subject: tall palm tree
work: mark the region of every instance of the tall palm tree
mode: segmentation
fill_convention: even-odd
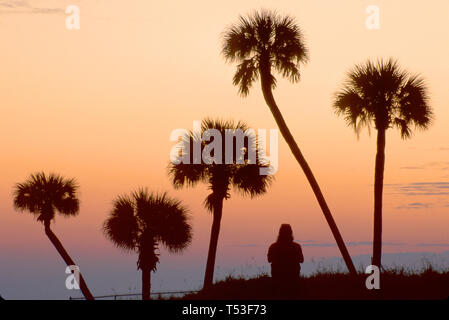
[[[243,161],[236,161],[240,151],[236,150],[236,145],[232,145],[233,160],[226,163],[225,152],[222,151],[220,160],[215,152],[212,156],[217,156],[218,162],[193,164],[193,157],[192,146],[197,141],[201,147],[201,154],[214,141],[207,141],[204,133],[212,129],[220,133],[222,140],[220,146],[222,150],[226,150],[225,137],[227,133],[247,132],[248,126],[242,122],[237,122],[206,119],[202,121],[201,133],[190,132],[183,140],[189,144],[187,152],[190,164],[181,162],[177,164],[169,163],[169,175],[175,188],[181,188],[185,186],[194,186],[199,182],[207,183],[211,192],[204,201],[205,206],[213,215],[213,219],[203,287],[207,290],[212,285],[218,241],[224,201],[230,198],[230,191],[232,186],[243,194],[252,197],[266,193],[268,187],[273,179],[273,175],[260,175],[259,169],[268,166],[260,162],[258,156],[253,164],[248,157],[251,151],[261,150],[257,145],[255,134],[248,134],[245,144],[245,156]]]
[[[382,201],[385,158],[386,130],[390,128],[398,128],[403,139],[411,138],[412,128],[427,129],[431,123],[433,114],[431,109],[426,86],[423,79],[417,75],[412,75],[400,69],[396,61],[391,59],[387,61],[380,60],[376,63],[369,61],[362,65],[356,66],[349,74],[343,88],[337,93],[333,106],[338,115],[342,115],[350,126],[354,128],[358,135],[362,127],[374,125],[377,132],[377,151],[375,163],[374,202],[374,220],[372,264],[381,267],[382,226]]]
[[[36,219],[44,224],[45,233],[68,266],[72,265],[76,265],[50,227],[52,221],[55,217],[56,212],[63,216],[69,217],[78,215],[79,211],[79,202],[77,195],[78,185],[74,179],[66,179],[59,175],[53,174],[47,175],[41,171],[40,173],[32,174],[25,182],[17,184],[14,189],[14,207],[21,211],[28,211],[38,217]],[[79,280],[80,289],[87,300],[93,300],[94,298],[87,286],[84,279],[80,273]]]
[[[158,247],[160,243],[171,252],[180,252],[190,244],[192,236],[187,209],[178,200],[168,197],[166,193],[158,194],[150,193],[145,189],[140,189],[129,196],[125,195],[117,197],[113,204],[113,208],[108,218],[104,223],[103,228],[105,235],[118,247],[130,251],[134,251],[138,253],[137,268],[142,271],[142,299],[146,300],[150,299],[151,282],[151,271],[156,272],[159,260]]]
[[[273,12],[263,10],[246,17],[240,16],[238,23],[229,27],[224,34],[222,53],[227,62],[238,62],[237,70],[233,79],[233,84],[239,87],[239,92],[241,96],[245,97],[256,80],[260,79],[264,98],[285,140],[294,156],[304,172],[316,197],[348,268],[354,275],[356,271],[347,249],[318,184],[310,168],[291,133],[275,101],[272,90],[276,87],[276,79],[273,75],[273,69],[292,82],[298,82],[300,78],[300,64],[306,63],[308,59],[308,51],[304,42],[302,33],[294,18],[287,16],[282,17]]]

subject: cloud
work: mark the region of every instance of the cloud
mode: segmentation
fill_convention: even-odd
[[[0,7],[12,8],[16,8],[27,7],[29,6],[28,2],[24,0],[3,0],[1,1],[0,2]]]
[[[398,247],[396,246],[413,247],[449,247],[449,243],[412,243],[389,241],[383,241],[381,245],[385,247],[389,246]],[[298,240],[297,243],[301,244],[302,247],[336,247],[337,244],[333,242],[329,243],[330,242],[321,242],[314,240]],[[230,245],[230,247],[250,248],[253,247],[263,247],[267,248],[270,246],[266,244],[246,243],[236,244]],[[351,241],[345,243],[349,247],[368,246],[372,246],[373,242],[364,240],[365,241]]]
[[[385,188],[391,193],[396,194],[401,194],[409,196],[428,196],[445,195],[449,195],[449,182],[442,181],[440,182],[417,182],[402,184],[385,184]]]
[[[347,245],[350,246],[359,246],[368,245],[372,245],[372,241],[361,241],[357,242],[348,242]]]
[[[396,207],[396,209],[423,209],[431,207],[431,204],[429,203],[415,202],[405,205]]]
[[[65,12],[65,10],[61,8],[31,8],[32,12],[30,13],[52,14],[66,13]]]
[[[347,245],[350,246],[370,246],[374,243],[371,241],[359,241],[357,242],[348,242]],[[387,246],[394,246],[407,245],[407,243],[397,242],[383,242],[382,245]]]
[[[448,203],[446,199],[449,194],[449,182],[445,181],[439,181],[435,182],[416,182],[400,184],[385,184],[385,193],[387,194],[402,195],[408,197],[420,197],[418,201],[408,202],[395,207],[395,209],[402,210],[418,210],[422,209],[448,207]],[[424,198],[428,198],[427,199],[423,201]]]
[[[322,243],[313,241],[313,243],[305,243],[301,241],[298,242],[304,247],[334,247],[338,245],[335,243]],[[371,241],[353,241],[351,242],[347,242],[346,245],[354,247],[359,246],[372,246],[373,242]],[[397,242],[383,242],[382,245],[385,246],[397,246],[408,245],[407,243]]]
[[[416,246],[421,247],[449,247],[449,243],[420,243],[416,244]]]
[[[305,243],[301,245],[304,247],[333,247],[337,245],[334,243]]]
[[[437,161],[433,162],[430,162],[419,165],[407,166],[400,167],[400,169],[407,170],[422,170],[426,169],[441,170],[448,170],[449,168],[449,162],[445,161]]]
[[[229,245],[232,247],[261,247],[265,245],[260,244],[254,244],[248,243],[250,244],[239,244]]]
[[[65,9],[61,8],[38,7],[31,5],[29,1],[25,0],[0,0],[0,9],[2,8],[5,10],[0,10],[0,14],[61,14],[65,13]]]

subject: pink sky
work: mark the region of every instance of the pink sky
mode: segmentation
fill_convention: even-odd
[[[166,168],[173,143],[169,141],[170,132],[177,128],[191,129],[193,121],[209,116],[244,120],[255,128],[277,128],[257,84],[247,98],[241,99],[231,81],[235,66],[225,64],[220,54],[220,33],[239,16],[263,7],[295,16],[305,35],[311,60],[303,69],[301,83],[293,84],[280,79],[274,94],[291,130],[318,180],[345,241],[350,242],[371,241],[372,221],[375,137],[364,132],[359,139],[331,109],[332,95],[340,86],[349,68],[369,58],[395,57],[404,68],[426,78],[436,119],[429,131],[417,133],[411,140],[402,141],[398,132],[387,132],[387,143],[384,203],[384,252],[424,251],[441,252],[449,249],[449,144],[448,140],[449,96],[447,85],[449,46],[448,0],[414,1],[226,1],[157,2],[140,0],[57,1],[41,0],[20,2],[0,0],[0,36],[5,44],[0,52],[2,71],[0,77],[1,118],[0,123],[0,252],[15,252],[22,257],[48,250],[53,263],[62,263],[43,232],[43,228],[28,214],[17,214],[12,207],[12,187],[35,171],[50,171],[76,178],[80,185],[81,212],[77,218],[65,219],[58,217],[53,229],[76,259],[88,266],[99,254],[111,259],[124,256],[106,240],[100,230],[116,196],[144,185],[155,191],[166,191],[182,200],[190,209],[193,217],[194,243],[177,261],[189,262],[204,260],[208,244],[211,216],[202,206],[208,186],[200,185],[194,189],[174,190],[167,178]],[[274,240],[280,223],[290,222],[298,241],[312,240],[318,244],[335,243],[306,180],[281,137],[279,144],[279,170],[268,194],[252,200],[235,194],[225,203],[217,262],[234,261],[236,265],[244,265],[246,253],[238,254],[234,247],[249,244],[265,247]],[[76,3],[81,9],[81,30],[70,31],[65,28],[65,6]],[[366,7],[369,3],[380,6],[381,28],[375,31],[365,29]],[[304,246],[305,258],[338,256],[337,247]],[[369,254],[371,246],[348,246],[352,255]],[[47,13],[33,13],[33,8],[60,9]],[[406,186],[417,192],[404,192]]]

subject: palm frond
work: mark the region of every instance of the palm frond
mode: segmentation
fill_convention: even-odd
[[[222,201],[230,198],[229,189],[228,187],[225,191],[218,191],[216,190],[211,193],[207,196],[203,202],[204,207],[210,212],[213,213],[215,209],[216,204],[220,201]]]
[[[206,174],[206,168],[201,164],[182,164],[184,163],[176,164],[170,163],[168,166],[168,174],[172,182],[173,186],[177,189],[179,189],[185,186],[194,187],[198,182],[203,181]]]
[[[60,196],[54,198],[54,206],[58,212],[62,215],[69,216],[77,215],[79,211],[79,200],[76,193],[78,188],[78,185],[75,179],[68,179],[61,181],[61,187],[59,191]]]
[[[237,66],[237,70],[233,78],[233,84],[239,87],[239,94],[243,96],[247,96],[249,94],[249,90],[252,86],[254,82],[258,80],[258,68],[257,61],[253,58],[249,59],[245,59]]]
[[[256,48],[257,42],[255,35],[254,28],[249,19],[242,16],[239,16],[237,24],[228,27],[222,35],[223,40],[222,49],[222,54],[228,62],[233,62],[246,59],[251,56],[251,55]]]
[[[103,231],[106,237],[114,243],[118,247],[127,250],[136,250],[138,243],[138,238],[140,230],[136,216],[136,211],[135,204],[131,198],[125,195],[121,196],[114,200],[113,207],[108,219],[103,223]]]
[[[191,131],[182,137],[182,147],[184,154],[181,153],[181,149],[176,162],[170,162],[167,167],[168,175],[174,187],[177,189],[187,186],[193,187],[199,182],[205,180],[207,168],[204,164],[201,163],[195,164],[194,144],[202,144],[201,133],[195,133]],[[199,156],[201,161],[201,153]],[[202,146],[200,151],[202,151]]]
[[[259,170],[263,167],[268,167],[268,165],[262,165],[258,163],[256,164],[249,164],[241,165],[237,167],[234,173],[232,182],[237,191],[241,192],[244,195],[249,195],[250,197],[254,197],[266,193],[269,187],[274,180],[274,176],[270,175],[261,175]]]
[[[400,129],[401,137],[404,139],[410,138],[412,134],[411,128],[406,120],[399,118],[394,118],[394,120],[392,122],[392,126],[396,127]]]
[[[192,237],[192,227],[189,221],[190,220],[190,216],[186,207],[178,200],[168,197],[164,194],[163,202],[164,206],[161,207],[157,218],[159,222],[154,224],[160,227],[155,230],[156,237],[170,252],[178,252],[186,248],[191,243]]]
[[[299,67],[301,63],[303,64],[307,63],[309,56],[308,50],[305,44],[304,38],[301,30],[293,17],[287,16],[282,17],[277,17],[274,27],[274,38],[272,48],[272,57],[274,67],[282,76],[288,78],[291,82],[296,82],[300,80],[300,76]]]
[[[369,130],[371,121],[373,116],[365,107],[365,104],[363,99],[358,92],[351,87],[346,87],[336,94],[335,99],[333,103],[333,107],[337,115],[343,116],[345,120],[347,125],[353,128],[357,135],[359,136],[361,129],[366,126]]]
[[[416,75],[408,78],[407,80],[401,88],[398,99],[398,108],[397,113],[400,118],[408,124],[412,124],[419,129],[427,129],[432,124],[434,117],[433,112],[429,104],[428,90],[426,85],[424,79]]]

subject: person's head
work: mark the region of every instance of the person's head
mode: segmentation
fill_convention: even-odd
[[[279,233],[277,241],[280,242],[289,242],[293,241],[293,233],[290,224],[282,224],[279,230]]]

